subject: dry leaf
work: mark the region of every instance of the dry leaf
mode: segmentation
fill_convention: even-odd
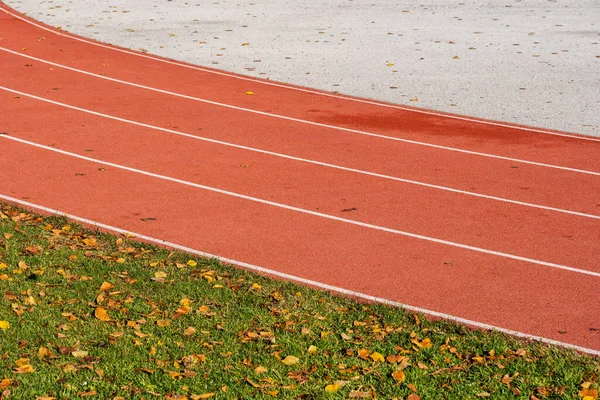
[[[290,366],[298,363],[299,361],[299,359],[297,357],[293,356],[290,355],[290,356],[285,357],[282,361],[284,364]]]
[[[190,398],[192,400],[198,400],[211,398],[215,396],[215,393],[203,393],[205,394],[197,395],[191,395]]]
[[[115,286],[110,283],[105,281],[100,287],[99,290],[102,291],[109,291],[113,289],[114,287]]]
[[[25,365],[18,367],[14,369],[14,373],[17,374],[31,373],[35,372],[35,369],[29,364],[25,364]]]
[[[406,377],[405,373],[402,371],[394,371],[392,374],[393,379],[397,382],[401,383],[401,382],[405,381]]]
[[[329,393],[334,393],[338,391],[340,387],[340,385],[336,384],[330,384],[325,387],[325,391]]]
[[[97,307],[94,312],[95,317],[98,319],[102,321],[110,321],[111,319],[109,315],[108,314],[107,310],[102,307]]]
[[[185,329],[183,335],[186,336],[190,336],[194,335],[197,331],[196,328],[192,327],[189,327]]]
[[[5,378],[0,381],[0,390],[4,390],[6,389],[12,384],[13,380],[14,379],[12,379]]]
[[[262,374],[267,372],[267,370],[266,368],[262,366],[259,366],[254,369],[254,372],[258,374]]]
[[[73,357],[79,358],[83,358],[87,356],[88,354],[88,352],[86,351],[79,350],[77,351],[70,352]]]

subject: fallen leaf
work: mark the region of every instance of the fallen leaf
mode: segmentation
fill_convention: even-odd
[[[6,389],[12,384],[13,380],[14,379],[5,378],[0,381],[0,390],[4,390]]]
[[[185,329],[183,335],[186,336],[190,336],[194,335],[197,331],[196,328],[192,327],[189,327]]]
[[[258,374],[262,374],[267,372],[267,370],[266,368],[262,366],[259,366],[254,369],[254,372]]]
[[[195,267],[197,266],[197,262],[194,260],[188,260],[187,265],[191,267]]]
[[[215,396],[215,393],[203,393],[205,394],[195,395],[191,395],[190,398],[192,400],[198,400],[211,398]]]
[[[113,289],[114,287],[115,286],[110,283],[105,281],[100,287],[99,290],[102,291],[109,291]]]
[[[372,398],[372,396],[370,392],[364,392],[356,390],[352,391],[351,391],[348,397],[349,398]]]
[[[74,357],[79,358],[83,358],[87,356],[88,354],[88,352],[86,351],[79,350],[75,351],[72,351],[71,354]]]
[[[338,384],[330,384],[325,387],[325,391],[329,393],[334,393],[338,391],[340,387]]]
[[[110,321],[111,319],[109,315],[108,314],[107,310],[102,307],[97,307],[94,312],[95,317],[98,319],[102,321]]]
[[[10,324],[9,322],[4,320],[0,320],[0,329],[5,330],[6,330],[10,328]]]
[[[406,377],[405,373],[402,371],[394,371],[393,373],[392,371],[392,376],[395,381],[400,383],[404,381],[405,381]]]
[[[35,372],[35,370],[31,365],[27,364],[24,365],[16,368],[14,370],[15,375],[16,374],[20,374],[31,373]]]
[[[373,361],[380,362],[385,362],[385,358],[384,357],[381,353],[375,352],[373,352],[370,356],[370,357]]]
[[[253,95],[255,94],[251,91],[248,91],[247,90],[246,95]]]
[[[298,363],[299,361],[299,359],[297,357],[293,356],[290,355],[290,356],[285,357],[282,361],[283,364],[290,366]]]

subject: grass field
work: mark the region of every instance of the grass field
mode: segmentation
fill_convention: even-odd
[[[416,399],[597,399],[600,373],[600,360],[565,349],[524,341],[493,332],[473,330],[447,321],[429,321],[423,316],[381,305],[360,303],[290,283],[274,280],[210,260],[199,259],[125,238],[87,230],[60,217],[42,217],[6,204],[0,206],[0,388],[1,399],[190,399],[221,398],[344,399],[349,398]]]

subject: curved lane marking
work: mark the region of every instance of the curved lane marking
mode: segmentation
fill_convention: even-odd
[[[279,119],[330,129],[353,133],[361,135],[411,144],[472,155],[544,167],[586,174],[600,176],[600,172],[579,169],[532,161],[467,150],[463,149],[395,137],[359,130],[321,123],[255,110],[187,95],[151,87],[101,75],[67,66],[17,52],[0,46],[0,50],[19,56],[71,71],[98,78],[130,86],[173,96],[226,108]]]
[[[10,11],[2,7],[0,2],[0,10],[9,15],[35,27],[52,33],[56,35],[66,37],[80,42],[115,51],[168,64],[209,73],[265,85],[322,96],[383,107],[397,109],[417,113],[459,120],[512,129],[539,133],[576,139],[600,142],[600,138],[565,133],[555,132],[547,130],[503,123],[495,121],[491,121],[427,110],[407,107],[399,105],[383,103],[374,101],[315,90],[258,79],[206,68],[149,55],[89,40],[84,39],[80,37],[62,32],[34,22]]]
[[[17,142],[75,158],[115,168],[127,171],[204,190],[287,210],[362,227],[379,231],[398,235],[463,249],[481,253],[543,266],[600,278],[600,272],[591,271],[511,254],[436,238],[400,230],[358,221],[318,212],[246,195],[234,192],[163,175],[85,156],[7,135],[0,135],[0,138]]]
[[[186,133],[170,129],[160,127],[122,118],[74,106],[15,90],[0,86],[0,89],[22,96],[97,116],[163,132],[198,140],[268,155],[315,165],[351,172],[400,182],[430,188],[501,202],[540,209],[594,219],[600,219],[599,215],[591,214],[547,206],[483,194],[423,182],[352,168],[284,154],[256,148],[241,145]]]

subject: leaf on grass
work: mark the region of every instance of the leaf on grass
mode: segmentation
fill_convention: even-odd
[[[359,357],[363,359],[367,359],[371,353],[370,352],[369,350],[365,349],[361,349],[357,351],[359,352],[358,353]]]
[[[35,372],[35,369],[29,364],[25,364],[25,365],[15,368],[14,371],[15,374],[20,374],[31,373]]]
[[[316,353],[318,349],[317,348],[316,346],[312,345],[310,346],[309,346],[307,350],[308,354],[312,354]]]
[[[187,265],[191,267],[195,267],[197,266],[197,262],[194,260],[188,260]]]
[[[106,322],[111,320],[111,319],[106,309],[102,307],[97,307],[94,312],[94,316],[98,319]]]
[[[598,392],[596,389],[592,389],[588,387],[586,388],[584,387],[583,389],[578,392],[579,396],[583,398],[585,400],[594,400],[598,398]]]
[[[77,350],[71,352],[71,355],[76,358],[83,358],[87,356],[88,354],[88,352],[87,351]]]
[[[431,348],[432,346],[431,340],[428,338],[426,338],[421,341],[417,340],[419,339],[415,337],[412,340],[411,338],[411,342],[415,344],[420,348],[427,349]]]
[[[158,320],[156,323],[157,326],[162,327],[166,327],[170,326],[171,322],[170,320]]]
[[[385,358],[384,357],[381,353],[377,352],[373,352],[370,356],[371,359],[376,362],[385,362]]]
[[[410,394],[406,399],[407,400],[421,400],[421,397],[419,395],[412,393],[414,394]]]
[[[114,287],[115,286],[110,283],[105,281],[105,283],[104,281],[98,290],[106,292],[112,290]]]
[[[163,279],[167,278],[168,274],[166,272],[162,271],[159,271],[154,273],[154,277],[158,279]]]
[[[290,355],[290,356],[285,357],[282,361],[283,364],[290,366],[296,364],[300,361],[297,357],[293,356]]]
[[[395,381],[400,383],[406,380],[406,376],[404,372],[400,370],[401,371],[396,371],[392,372],[392,376]]]
[[[329,393],[334,393],[338,391],[340,387],[340,385],[336,384],[330,384],[325,387],[325,391]]]
[[[0,381],[0,390],[4,390],[6,389],[12,384],[13,380],[14,379],[5,378]]]
[[[9,322],[4,320],[0,320],[0,329],[4,330],[8,330],[10,328],[10,324]]]
[[[267,372],[267,370],[266,368],[262,366],[259,366],[254,369],[254,372],[258,374],[262,374]]]
[[[350,392],[348,398],[372,398],[372,396],[370,392],[364,392],[356,390]]]
[[[192,395],[190,396],[190,400],[198,400],[211,398],[215,396],[215,393],[211,393],[213,392],[209,393],[206,393],[198,395]]]
[[[194,335],[197,331],[196,328],[192,327],[189,327],[185,329],[183,333],[184,336],[190,336]]]

